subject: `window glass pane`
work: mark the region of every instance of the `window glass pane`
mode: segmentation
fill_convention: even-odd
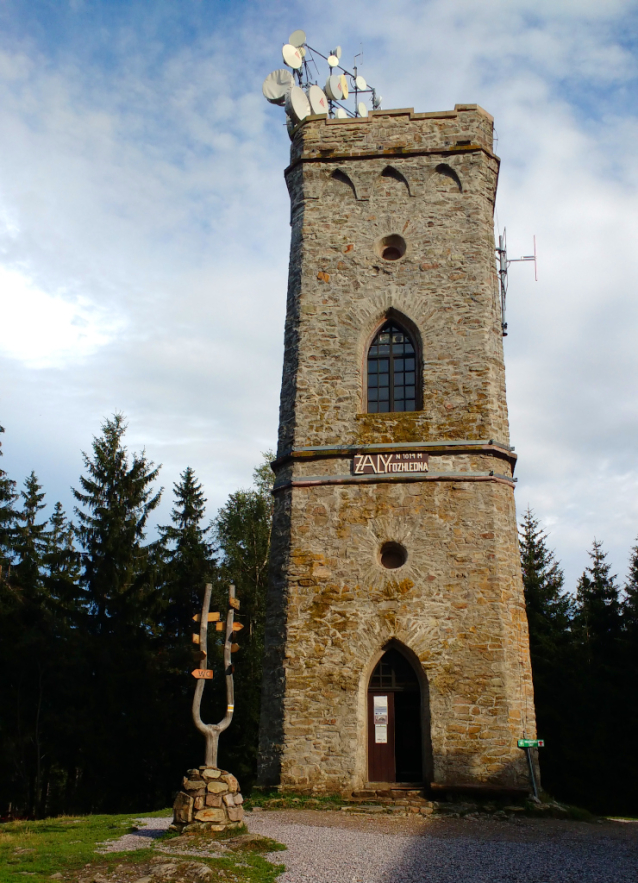
[[[372,413],[412,410],[416,410],[416,369],[415,348],[410,338],[403,329],[389,320],[378,332],[369,349],[367,366],[368,410]]]

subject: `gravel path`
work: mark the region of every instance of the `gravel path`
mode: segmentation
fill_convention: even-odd
[[[323,813],[324,820],[301,818],[312,814],[273,812],[247,815],[250,831],[274,838],[289,847],[286,853],[273,853],[270,860],[286,863],[286,872],[278,878],[278,883],[637,883],[638,873],[638,831],[619,831],[622,825],[582,826],[572,822],[564,826],[529,824],[465,822],[455,825],[435,822],[414,833],[390,833],[379,830],[375,820],[370,820],[366,831],[365,819],[357,820],[357,825],[344,827],[342,818],[326,824],[331,813]]]
[[[638,879],[638,825],[607,822],[600,825],[571,822],[520,820],[509,822],[450,820],[425,821],[382,817],[357,817],[335,812],[297,811],[247,812],[246,821],[250,832],[274,838],[288,846],[287,851],[274,853],[269,857],[274,863],[285,863],[286,870],[277,883],[636,883]],[[137,818],[140,830],[103,844],[99,852],[129,851],[146,847],[169,828],[171,818]]]
[[[148,847],[151,841],[165,833],[172,821],[172,817],[156,818],[144,817],[133,820],[141,826],[139,830],[116,839],[104,842],[97,851],[101,853],[124,851],[131,851]]]

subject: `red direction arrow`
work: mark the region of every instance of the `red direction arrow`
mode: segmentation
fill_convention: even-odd
[[[198,679],[213,679],[213,670],[205,669],[196,669],[191,672],[192,676]]]

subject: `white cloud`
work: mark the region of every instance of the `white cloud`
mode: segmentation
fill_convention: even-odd
[[[287,195],[282,175],[289,155],[282,113],[261,99],[261,81],[280,64],[279,47],[291,31],[302,26],[319,49],[341,42],[346,65],[364,42],[362,73],[385,95],[384,105],[436,111],[474,100],[494,114],[502,163],[498,203],[499,223],[507,226],[511,254],[527,253],[536,232],[540,256],[538,285],[529,267],[515,265],[511,270],[506,350],[512,440],[520,454],[518,508],[531,504],[548,526],[572,584],[587,561],[586,550],[595,535],[610,548],[615,569],[624,574],[627,553],[638,530],[634,452],[638,428],[636,254],[636,58],[623,33],[637,12],[630,0],[558,0],[550,5],[524,0],[352,1],[345,14],[343,4],[237,4],[231,33],[218,3],[180,43],[160,14],[141,39],[130,22],[102,38],[112,54],[108,67],[81,49],[57,54],[14,38],[0,49],[0,267],[22,299],[10,298],[12,332],[1,322],[5,467],[17,478],[35,467],[54,497],[66,499],[101,418],[119,408],[130,417],[129,447],[147,446],[151,458],[164,463],[162,481],[168,488],[187,463],[197,469],[213,510],[236,485],[248,483],[260,450],[275,442],[281,363],[289,233]],[[235,45],[250,47],[239,68],[230,53]]]
[[[57,294],[52,295],[37,288],[30,279],[17,270],[0,267],[0,353],[37,369],[74,365],[92,355],[101,347],[109,343],[124,326],[124,321],[96,307],[81,297],[72,302]]]

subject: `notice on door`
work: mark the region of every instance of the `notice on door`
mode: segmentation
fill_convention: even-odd
[[[375,725],[375,744],[387,744],[387,725]]]
[[[374,725],[388,725],[388,696],[373,696],[373,703]]]

